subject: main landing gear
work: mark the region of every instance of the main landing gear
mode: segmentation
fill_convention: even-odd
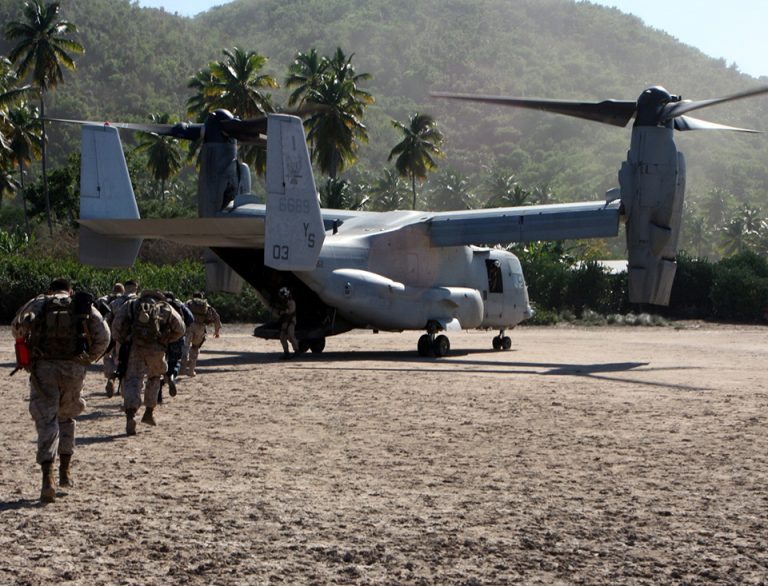
[[[311,350],[312,353],[322,353],[325,347],[326,341],[324,337],[319,338],[303,339],[299,340],[298,349],[299,353],[305,353]]]
[[[510,337],[505,335],[505,330],[501,328],[499,335],[494,337],[492,340],[492,345],[495,350],[510,350],[512,343]]]
[[[438,335],[439,325],[431,321],[427,327],[427,333],[423,335],[419,338],[417,347],[419,356],[426,357],[430,356],[441,357],[447,355],[450,350],[450,343],[448,337],[442,334]]]

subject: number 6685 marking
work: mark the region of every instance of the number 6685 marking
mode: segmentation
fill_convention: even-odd
[[[280,197],[279,202],[279,211],[291,213],[300,213],[309,214],[309,202],[306,200],[298,198],[286,197]]]

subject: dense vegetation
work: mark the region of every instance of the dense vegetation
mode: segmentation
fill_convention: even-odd
[[[416,3],[399,0],[237,0],[191,19],[153,9],[143,9],[129,0],[62,0],[62,16],[78,26],[73,38],[85,48],[74,72],[66,72],[60,86],[45,93],[46,112],[51,116],[94,120],[167,121],[202,116],[206,108],[224,104],[243,116],[296,104],[297,80],[310,70],[296,66],[315,50],[322,66],[355,80],[350,96],[357,102],[348,112],[358,124],[341,150],[327,150],[322,140],[312,144],[323,198],[328,205],[382,210],[411,207],[417,177],[427,181],[419,186],[417,206],[444,209],[596,199],[617,183],[616,172],[628,146],[629,130],[536,113],[430,99],[430,90],[584,99],[633,98],[648,85],[661,84],[687,98],[706,98],[733,93],[759,83],[723,61],[712,59],[620,11],[571,0],[426,0]],[[677,141],[688,156],[688,191],[682,245],[692,256],[684,257],[676,292],[691,262],[719,268],[708,260],[748,252],[768,253],[765,195],[768,191],[768,139],[727,133],[685,133]],[[38,230],[45,213],[45,187],[39,179],[39,130],[34,127],[33,97],[27,100],[26,113],[2,104],[2,95],[26,82],[0,63],[0,125],[26,129],[30,150],[22,156],[3,156],[0,171],[0,227],[8,240],[20,237],[12,230],[27,221],[21,204],[28,205],[29,227],[24,237],[37,233],[38,245],[45,241]],[[196,213],[194,169],[176,145],[147,138],[125,138],[134,186],[143,216],[170,216]],[[53,220],[58,232],[72,228],[77,215],[78,129],[58,124],[48,130],[51,161],[48,177]],[[207,84],[221,86],[231,80],[211,77],[229,57],[248,63],[261,77],[255,110],[208,99]],[[441,155],[429,173],[415,174],[392,156],[419,115],[434,121]],[[544,308],[556,309],[555,298],[582,290],[597,277],[590,265],[571,273],[583,283],[565,284],[569,278],[530,264],[527,273],[533,297]],[[707,119],[737,126],[760,127],[768,117],[768,98],[757,98],[707,110]],[[620,238],[606,243],[594,242],[580,252],[581,258],[620,257],[625,253]],[[755,312],[733,317],[714,307],[726,292],[713,293],[717,279],[705,290],[713,306],[692,312],[705,317],[755,319]],[[6,24],[22,18],[21,0],[0,0],[0,16]],[[177,251],[160,259],[170,263],[182,257],[195,264],[197,252]],[[312,100],[319,104],[336,88],[319,84]],[[0,53],[9,55],[16,41],[0,38]],[[158,260],[158,247],[144,249],[143,260]],[[573,298],[564,305],[580,313],[585,305]],[[249,152],[247,159],[259,169],[259,153]],[[621,286],[613,283],[611,296],[621,300]]]

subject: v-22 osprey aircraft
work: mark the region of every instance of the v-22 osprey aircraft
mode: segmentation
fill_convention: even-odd
[[[521,266],[515,254],[488,245],[617,236],[620,221],[625,222],[629,257],[629,294],[631,302],[667,305],[673,281],[685,183],[685,160],[673,142],[673,130],[749,130],[705,122],[682,114],[706,106],[768,92],[767,87],[713,100],[686,102],[657,86],[631,101],[575,102],[438,93],[437,97],[490,102],[553,112],[623,126],[635,117],[629,151],[619,173],[620,190],[611,190],[604,201],[446,212],[406,211],[379,212],[321,209],[301,118],[287,114],[270,114],[262,118],[239,120],[223,109],[210,114],[204,124],[105,124],[82,122],[80,225],[80,262],[99,267],[131,267],[145,238],[160,238],[209,248],[204,256],[208,290],[238,292],[244,279],[253,285],[267,307],[275,307],[281,287],[289,287],[297,304],[297,337],[301,351],[323,352],[326,338],[356,328],[387,331],[422,330],[417,346],[420,356],[446,356],[451,346],[445,331],[477,328],[498,330],[491,343],[494,349],[510,349],[512,340],[505,332],[533,315]],[[117,128],[124,128],[187,139],[203,139],[198,190],[199,218],[140,219]],[[236,142],[261,142],[267,139],[266,203],[252,193],[249,168],[237,159]],[[255,335],[275,339],[279,329],[273,323],[256,328]]]

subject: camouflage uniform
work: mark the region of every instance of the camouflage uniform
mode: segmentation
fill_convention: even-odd
[[[109,380],[113,375],[117,367],[118,352],[115,343],[103,356],[103,372],[105,379]],[[102,314],[105,319],[108,326],[110,325],[113,317],[111,307],[113,302],[118,298],[122,298],[122,294],[113,293],[100,297],[97,301],[96,305],[101,311],[102,307],[104,311]]]
[[[80,397],[86,373],[86,362],[96,361],[109,345],[110,337],[108,326],[96,308],[91,306],[86,322],[88,345],[87,356],[66,358],[47,358],[45,345],[39,348],[30,348],[33,359],[30,365],[30,392],[29,411],[35,423],[38,434],[36,460],[44,468],[44,488],[40,499],[50,502],[54,500],[55,491],[49,476],[46,494],[46,473],[50,471],[57,454],[61,456],[60,480],[63,486],[70,486],[69,463],[75,448],[75,418],[85,410],[85,401]],[[34,319],[43,314],[46,300],[53,298],[65,298],[70,296],[69,291],[56,291],[50,294],[39,296],[30,301],[19,310],[12,323],[12,332],[15,338],[29,338],[32,333]]]
[[[143,295],[126,303],[118,310],[112,324],[112,333],[120,344],[130,343],[131,347],[123,386],[124,406],[128,418],[127,431],[129,435],[135,434],[135,424],[132,425],[133,416],[142,404],[141,391],[144,385],[144,399],[145,413],[142,421],[151,425],[155,424],[152,413],[157,404],[157,398],[161,383],[161,377],[167,372],[166,349],[168,344],[181,338],[185,332],[184,320],[173,307],[165,301],[163,296]],[[148,297],[153,297],[159,307],[160,317],[161,338],[153,341],[143,340],[134,335],[134,321],[139,305]],[[144,384],[145,374],[147,379]]]
[[[276,308],[280,321],[280,342],[283,349],[283,358],[290,358],[288,342],[292,345],[294,352],[298,352],[298,342],[295,336],[295,328],[297,321],[296,313],[297,309],[295,300],[293,299],[290,290],[286,287],[279,289]]]
[[[204,314],[195,310],[195,301],[203,299],[198,297],[188,300],[185,304],[190,310],[194,317],[194,321],[189,327],[187,333],[187,342],[185,349],[183,360],[182,373],[192,377],[196,376],[195,369],[200,349],[206,339],[207,329],[206,325],[214,325],[214,335],[218,338],[220,334],[221,324],[219,313],[206,301],[207,307]]]
[[[112,397],[115,391],[114,386],[114,381],[117,377],[116,373],[119,366],[120,346],[120,342],[113,333],[112,337],[116,341],[109,357],[105,355],[104,364],[104,374],[107,379],[106,392],[109,397]],[[111,328],[115,317],[119,310],[128,302],[137,298],[137,293],[128,291],[127,292],[114,298],[109,304],[110,311],[109,312],[108,324]],[[107,372],[110,367],[112,369]]]

